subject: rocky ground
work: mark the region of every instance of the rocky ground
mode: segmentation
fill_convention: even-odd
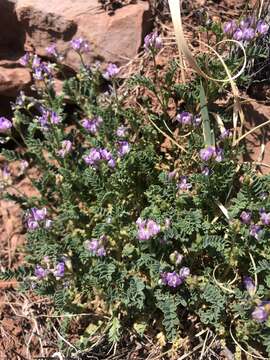
[[[72,71],[78,69],[79,62],[69,50],[69,42],[72,38],[81,36],[87,39],[93,45],[86,60],[87,62],[100,61],[104,65],[112,61],[123,67],[123,76],[141,67],[151,66],[137,56],[141,49],[143,37],[156,26],[163,33],[166,48],[157,58],[161,71],[169,56],[177,55],[166,3],[162,0],[151,1],[152,10],[148,1],[135,0],[65,0],[61,1],[57,0],[0,0],[0,97],[1,115],[10,115],[9,103],[22,90],[29,92],[32,81],[29,71],[21,66],[18,61],[25,51],[36,52],[39,56],[47,58],[45,48],[55,42],[59,50],[65,54],[65,66]],[[57,329],[52,333],[48,334],[45,329],[50,313],[50,307],[46,300],[37,299],[33,294],[16,294],[16,281],[0,281],[0,359],[32,359],[36,356],[48,356],[57,351],[57,342],[61,334],[57,333]],[[23,262],[23,254],[21,249],[24,239],[21,211],[14,203],[0,200],[0,270],[16,267]],[[185,25],[187,37],[193,45],[197,36],[193,29],[198,25],[198,9],[205,5],[209,15],[223,18],[237,16],[239,9],[245,2],[230,0],[206,2],[202,0],[187,1],[185,5]],[[270,155],[268,142],[269,132],[265,129],[252,134],[247,145],[251,158],[263,164],[260,171],[270,171]],[[269,86],[267,85],[263,99],[251,99],[247,94],[243,95],[251,101],[244,107],[250,127],[266,121],[270,116],[268,92]],[[141,345],[134,343],[128,353],[124,348],[120,350],[117,356],[110,359],[144,359],[165,358],[160,355],[159,349],[155,349],[149,338],[149,343]],[[34,191],[28,178],[38,176],[34,169],[28,169],[28,177],[20,175],[20,166],[16,162],[11,169],[12,178],[17,189],[27,195],[32,195]],[[260,88],[251,90],[250,96],[256,97],[263,90]],[[74,339],[78,334],[79,325],[74,322]],[[93,354],[93,359],[106,359],[105,355]],[[57,327],[57,319],[53,324]],[[0,158],[1,166],[4,160]]]

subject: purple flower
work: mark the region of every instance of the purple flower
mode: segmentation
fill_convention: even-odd
[[[237,25],[235,20],[231,20],[233,21],[226,22],[224,25],[223,29],[224,33],[225,33],[231,36],[235,31],[237,29]]]
[[[123,125],[122,125],[118,127],[116,131],[116,135],[119,137],[125,137],[127,134],[127,128]]]
[[[180,124],[185,125],[191,125],[193,120],[193,115],[188,112],[183,112],[179,114],[176,117],[176,122],[177,120]]]
[[[255,239],[259,240],[262,232],[262,230],[261,226],[254,224],[250,226],[250,235],[254,237]]]
[[[0,117],[0,133],[5,133],[9,131],[12,127],[12,125],[11,121],[4,117]]]
[[[215,157],[216,153],[215,148],[213,146],[209,146],[209,147],[200,150],[200,156],[201,160],[205,161],[209,161],[211,159]]]
[[[256,291],[255,285],[251,277],[247,276],[244,276],[243,282],[245,287],[251,297],[252,296],[255,294],[255,289]]]
[[[82,126],[83,126],[85,130],[94,135],[95,134],[98,132],[99,128],[103,121],[103,119],[99,116],[98,116],[91,119],[83,119],[82,122]]]
[[[183,280],[175,271],[173,272],[168,272],[166,278],[166,282],[169,287],[171,287],[175,288],[182,284]]]
[[[254,39],[255,35],[255,31],[254,29],[250,27],[251,28],[247,28],[243,30],[243,34],[242,36],[243,40],[249,41],[253,39]]]
[[[201,116],[197,115],[195,117],[194,115],[193,121],[193,125],[196,127],[200,126],[200,125],[202,121]]]
[[[103,235],[98,239],[91,239],[91,241],[87,240],[85,243],[86,249],[90,251],[93,255],[100,257],[102,257],[106,256],[106,251],[104,245],[103,245],[107,238]]]
[[[120,70],[116,64],[114,64],[110,63],[107,68],[105,73],[103,75],[104,78],[108,80],[110,80],[116,77],[120,71]]]
[[[235,40],[240,41],[243,39],[243,30],[239,28],[234,32],[233,37]]]
[[[24,160],[23,159],[20,163],[20,167],[22,172],[24,172],[29,166],[29,165],[28,161]]]
[[[35,276],[39,279],[43,279],[44,278],[48,275],[48,271],[49,270],[45,269],[39,265],[36,265],[35,271],[34,272]]]
[[[128,153],[129,153],[130,149],[130,144],[126,141],[118,141],[118,154],[121,158],[122,157]]]
[[[40,209],[36,208],[32,208],[31,210],[30,208],[30,213],[32,218],[36,221],[41,221],[45,219],[47,215],[47,209],[45,208]]]
[[[252,312],[252,316],[253,320],[258,321],[256,322],[262,323],[268,320],[269,316],[269,312],[270,312],[269,306],[270,302],[268,301],[263,301],[265,302],[261,302],[261,304],[255,308],[256,309]]]
[[[30,64],[30,55],[31,54],[27,53],[19,59],[19,63],[23,66],[29,66]]]
[[[51,110],[50,117],[50,123],[53,124],[58,124],[62,121],[61,120],[59,116],[56,112],[52,111]]]
[[[56,278],[60,278],[64,276],[65,272],[65,264],[62,260],[61,262],[58,262],[54,271],[54,275]]]
[[[183,176],[180,178],[180,182],[177,184],[177,188],[181,190],[190,190],[192,188],[192,184],[188,182],[188,180],[187,176]]]
[[[59,54],[58,53],[56,48],[56,44],[52,44],[46,48],[46,50],[47,54],[53,56],[57,58]]]
[[[268,225],[266,226],[270,225],[270,213],[265,213],[267,212],[263,211],[261,212],[260,213],[260,220],[262,221],[263,225]]]
[[[92,148],[89,154],[84,156],[83,158],[87,165],[95,166],[101,159],[100,149]]]
[[[40,226],[44,226],[46,228],[48,227],[46,223],[49,221],[46,217],[47,217],[47,210],[45,207],[41,209],[35,208],[31,208],[28,213],[26,217],[26,222],[28,230],[34,230],[40,227]]]
[[[39,229],[39,223],[31,218],[29,219],[27,219],[27,226],[28,230],[32,231],[37,229],[38,227]]]
[[[137,238],[142,241],[148,240],[156,235],[160,232],[160,227],[155,221],[151,220],[143,220],[140,218],[138,218],[136,222],[138,229]]]
[[[269,25],[267,24],[266,23],[264,20],[259,20],[256,27],[256,31],[261,35],[263,35],[267,33],[269,29]]]
[[[51,110],[48,110],[44,108],[41,109],[42,114],[38,119],[39,122],[44,131],[48,131],[49,129],[49,125],[56,125],[60,123],[61,121],[61,119],[57,113]]]
[[[244,211],[240,214],[240,218],[242,222],[242,223],[246,224],[250,224],[252,216],[252,213],[249,211]]]
[[[190,269],[187,267],[182,267],[179,272],[180,277],[184,280],[190,275]]]
[[[72,39],[70,42],[70,46],[71,44],[72,49],[79,53],[84,53],[89,51],[90,49],[90,47],[88,41],[82,38],[78,38],[76,39]]]
[[[72,142],[68,140],[64,140],[63,142],[62,140],[61,146],[62,144],[62,148],[58,151],[58,155],[62,158],[64,158],[67,154],[71,152],[72,148]]]
[[[144,37],[144,49],[147,51],[151,51],[155,52],[160,49],[161,49],[162,45],[162,41],[160,37],[159,37],[157,32],[153,32]]]
[[[249,17],[242,19],[240,22],[240,28],[244,30],[247,28],[248,28],[253,25],[254,25],[254,19],[250,17]]]
[[[36,55],[35,54],[32,60],[32,68],[35,69],[40,67],[41,63],[41,59]]]
[[[222,149],[218,147],[219,148],[216,148],[215,160],[218,162],[219,162],[223,161],[224,157],[224,153],[223,149]]]
[[[52,77],[51,67],[47,64],[44,62],[43,62],[38,66],[33,67],[34,72],[33,75],[34,78],[39,81],[44,80],[47,78],[51,79]]]

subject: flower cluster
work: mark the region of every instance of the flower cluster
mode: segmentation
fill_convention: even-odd
[[[95,133],[96,135],[100,127],[103,122],[103,119],[99,116],[97,116],[91,119],[88,119],[86,118],[82,120],[82,125],[85,130],[90,133],[94,135]]]
[[[71,48],[75,51],[81,54],[84,53],[89,52],[90,48],[89,43],[88,41],[80,37],[81,38],[72,39],[70,42]]]
[[[49,274],[53,275],[56,279],[58,279],[63,278],[65,274],[67,258],[63,257],[59,262],[57,262],[55,266],[51,267],[51,263],[49,258],[46,256],[44,260],[45,265],[42,266],[39,264],[36,265],[34,273],[36,278],[39,280],[42,280],[48,277]]]
[[[159,233],[161,229],[159,225],[154,221],[150,219],[146,220],[144,220],[140,218],[138,218],[136,222],[138,230],[137,234],[137,238],[142,241],[148,240],[155,236]]]
[[[250,225],[250,235],[254,237],[255,239],[259,240],[262,234],[263,230],[263,226],[269,226],[270,224],[270,213],[267,213],[264,208],[263,208],[259,210],[260,219],[259,223],[257,223],[251,224],[252,218],[252,212],[249,210],[242,211],[240,215],[240,219],[242,223],[246,225]]]
[[[128,152],[129,154],[130,149],[130,145],[127,141],[121,140],[123,141],[119,141],[117,142],[118,150],[118,156],[121,157],[125,156]]]
[[[257,22],[255,18],[249,17],[244,19],[243,19],[238,23],[234,20],[225,23],[223,28],[224,32],[225,33],[230,37],[238,41],[245,41],[247,42],[252,40],[257,36],[264,35],[268,32],[269,28],[269,26],[264,20],[260,19]]]
[[[52,65],[42,61],[40,57],[38,57],[35,53],[35,55],[28,53],[27,53],[22,57],[21,57],[19,61],[22,66],[29,67],[33,72],[33,77],[37,80],[43,80],[47,79],[52,80]]]
[[[11,121],[4,117],[0,117],[0,133],[6,133],[12,128],[12,124]]]
[[[192,125],[196,127],[200,125],[201,123],[201,117],[198,115],[193,115],[190,113],[185,111],[178,114],[177,113],[176,120],[177,122],[182,125]]]
[[[123,125],[122,125],[118,127],[116,131],[116,136],[120,138],[123,138],[127,136],[127,128]]]
[[[157,32],[153,32],[145,36],[144,41],[144,48],[146,51],[150,51],[156,53],[158,49],[159,50],[160,50],[162,46],[162,41],[160,37],[159,37]]]
[[[41,127],[44,131],[48,131],[51,124],[52,125],[56,125],[60,123],[61,122],[61,118],[59,116],[55,111],[43,108],[41,108],[41,111],[42,115],[37,118],[39,123]]]
[[[89,154],[84,156],[83,158],[86,164],[91,166],[96,169],[98,168],[99,164],[103,161],[107,162],[108,166],[112,168],[116,167],[115,166],[115,161],[111,153],[111,152],[106,149],[104,149],[92,148],[89,153]]]
[[[254,283],[251,277],[247,276],[245,276],[243,280],[244,285],[250,296],[253,296],[255,294],[256,288]]]
[[[105,74],[104,72],[103,77],[107,80],[111,80],[115,78],[118,74],[120,71],[119,67],[115,64],[110,63],[107,68]]]
[[[28,230],[35,230],[42,227],[45,228],[50,228],[52,224],[52,220],[48,219],[47,216],[47,210],[45,207],[41,209],[35,208],[31,208],[28,212],[26,216],[26,223]]]
[[[202,161],[209,162],[207,161],[214,160],[220,163],[223,159],[223,149],[222,149],[218,147],[208,146],[207,148],[201,149],[199,154]]]
[[[186,176],[181,176],[180,181],[179,183],[178,181],[177,188],[180,190],[187,191],[185,190],[190,190],[192,188],[192,184],[188,182],[188,177]]]
[[[94,238],[90,240],[85,241],[85,245],[86,249],[90,251],[93,255],[100,257],[102,257],[106,256],[106,251],[104,245],[104,244],[107,240],[106,236],[104,235],[103,235],[98,239]]]
[[[173,288],[175,288],[182,284],[190,274],[190,269],[187,267],[182,267],[178,273],[176,271],[170,272],[165,272],[161,273],[161,279],[163,284]]]

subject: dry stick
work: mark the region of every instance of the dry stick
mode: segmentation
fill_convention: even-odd
[[[67,340],[60,334],[54,325],[53,323],[52,326],[54,330],[60,339],[65,342],[68,346],[72,348],[76,351],[78,351],[78,349]]]
[[[202,360],[205,354],[205,351],[206,345],[210,331],[208,330],[204,341],[203,346],[201,353],[200,358],[199,360]]]
[[[263,123],[253,128],[239,138],[237,139],[234,145],[234,146],[239,145],[237,144],[247,136],[258,129],[270,123],[270,120],[268,120]]]

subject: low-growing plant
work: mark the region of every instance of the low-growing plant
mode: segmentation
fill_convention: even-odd
[[[232,139],[237,133],[230,119],[233,115],[212,109],[214,99],[210,96],[212,83],[196,77],[188,85],[175,83],[179,67],[176,61],[171,62],[165,73],[159,74],[155,59],[163,43],[157,33],[146,36],[144,49],[153,60],[154,78],[135,74],[124,87],[131,90],[136,86],[145,89],[144,95],[136,99],[132,108],[126,100],[129,91],[119,92],[118,66],[110,64],[104,73],[98,66],[89,67],[84,64],[83,55],[90,47],[84,39],[74,39],[70,44],[82,59],[82,69],[73,77],[65,81],[61,94],[54,91],[54,75],[62,72],[61,57],[54,45],[46,50],[58,60],[55,64],[43,62],[37,55],[25,54],[20,63],[30,68],[36,83],[36,97],[30,97],[22,93],[13,105],[14,115],[12,121],[2,117],[0,123],[1,138],[22,140],[23,152],[1,150],[7,161],[20,160],[22,170],[39,192],[39,196],[28,198],[19,193],[8,191],[11,185],[7,170],[3,171],[2,186],[6,189],[5,197],[19,203],[24,211],[24,222],[27,233],[25,264],[14,272],[8,271],[1,274],[2,279],[16,275],[24,290],[33,289],[39,294],[53,298],[56,312],[78,314],[88,311],[98,314],[90,324],[96,333],[106,333],[109,342],[118,343],[127,330],[141,336],[147,332],[164,333],[169,344],[185,336],[185,329],[197,323],[212,330],[232,349],[237,346],[252,354],[255,349],[266,356],[270,354],[270,255],[269,251],[270,219],[270,175],[259,175],[253,165],[240,162],[241,146]],[[38,177],[32,179],[27,167],[36,167]],[[85,336],[77,346],[82,348],[88,345],[86,330]],[[234,23],[225,27],[227,34]]]

